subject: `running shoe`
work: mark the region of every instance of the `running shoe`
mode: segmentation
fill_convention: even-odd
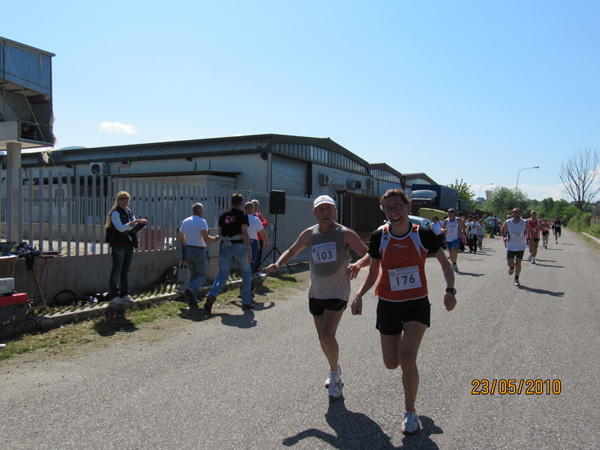
[[[111,306],[112,305],[122,305],[123,303],[121,297],[117,296],[110,301]]]
[[[330,377],[328,377],[325,381],[324,386],[325,388],[329,388],[330,382]],[[338,376],[341,376],[341,367],[338,363],[337,370]]]
[[[209,314],[211,314],[212,310],[212,307],[216,299],[213,295],[208,295],[205,302],[204,307],[205,311]]]
[[[338,377],[331,377],[331,380],[328,389],[328,394],[330,398],[335,398],[339,397],[342,393],[342,387],[343,385],[338,373]]]
[[[454,271],[458,273],[459,271],[458,267],[456,263],[454,263],[453,266]]]
[[[133,303],[133,300],[130,295],[125,295],[125,296],[121,298],[122,303],[127,304]]]
[[[421,428],[421,424],[418,418],[416,411],[410,411],[404,410],[403,414],[402,431],[403,435],[411,435],[415,434],[419,432]]]
[[[532,260],[533,255],[530,253],[528,257],[528,262],[531,262]]]
[[[512,275],[514,272],[514,267],[509,267],[508,272],[509,275]]]
[[[193,291],[191,288],[186,288],[185,290],[185,294],[187,297],[188,301],[188,305],[191,307],[195,307],[197,306],[197,302]]]
[[[519,278],[517,277],[515,277],[514,280],[514,285],[518,287],[520,286]]]
[[[534,256],[532,259],[532,264],[536,264],[536,260]]]

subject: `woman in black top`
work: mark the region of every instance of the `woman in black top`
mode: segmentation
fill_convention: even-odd
[[[147,224],[147,220],[143,219],[136,219],[129,208],[130,196],[127,192],[122,191],[117,194],[114,205],[109,212],[106,224],[108,239],[111,247],[112,259],[112,268],[110,276],[110,294],[112,298],[111,303],[115,305],[127,304],[132,302],[129,292],[129,281],[128,276],[133,254],[133,249],[138,247],[137,235],[131,230],[137,225],[143,225]]]

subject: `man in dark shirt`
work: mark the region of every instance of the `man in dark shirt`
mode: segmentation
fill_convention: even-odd
[[[220,291],[225,285],[229,276],[231,267],[234,261],[237,262],[242,278],[242,310],[252,309],[251,298],[251,271],[252,251],[247,230],[249,222],[248,217],[242,209],[244,199],[240,193],[234,193],[231,198],[231,209],[220,215],[218,223],[221,238],[219,268],[219,273],[207,297],[204,307],[205,311],[210,314],[214,303]]]

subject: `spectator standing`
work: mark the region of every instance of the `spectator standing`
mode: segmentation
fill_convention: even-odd
[[[232,265],[236,261],[242,277],[242,310],[252,309],[251,298],[251,272],[252,250],[248,233],[248,227],[249,223],[248,216],[242,209],[243,205],[243,198],[241,194],[235,192],[231,198],[231,208],[220,215],[218,220],[219,234],[221,238],[219,268],[219,273],[213,284],[212,288],[208,293],[204,308],[207,313],[211,314],[213,305],[218,295],[227,282]]]
[[[260,265],[262,261],[263,249],[265,246],[265,241],[262,234],[258,234],[258,241],[259,247],[258,252],[258,256],[254,265],[253,263],[253,271],[258,272],[260,268]],[[254,214],[260,221],[266,233],[267,229],[268,229],[269,223],[263,216],[259,209],[260,205],[258,199],[253,199],[252,202],[254,206]]]
[[[208,261],[206,247],[208,243],[219,241],[219,236],[210,236],[208,233],[208,225],[203,217],[203,205],[200,203],[194,203],[192,207],[192,215],[184,220],[181,225],[179,230],[178,239],[181,243],[185,242],[184,254],[187,265],[190,272],[190,281],[188,286],[185,291],[190,307],[197,307],[197,299],[198,291],[203,285],[208,275]]]
[[[134,302],[129,294],[129,272],[133,257],[133,249],[138,247],[138,239],[134,227],[139,226],[143,226],[147,224],[147,219],[136,219],[133,213],[129,208],[130,196],[126,191],[120,191],[117,195],[113,206],[109,212],[106,223],[109,245],[110,243],[112,258],[112,268],[109,282],[110,288],[111,304],[116,305],[129,304]]]
[[[437,215],[432,216],[432,223],[431,228],[434,233],[438,238],[440,242],[440,245],[443,249],[445,246],[445,238],[443,232],[443,228],[442,223]]]

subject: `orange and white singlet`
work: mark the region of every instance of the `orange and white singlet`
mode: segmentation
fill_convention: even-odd
[[[529,223],[533,230],[533,232],[529,233],[531,238],[538,239],[540,234],[540,230],[541,226],[540,221],[539,219],[534,220],[528,219],[527,220]]]
[[[397,302],[418,299],[426,297],[428,293],[424,267],[428,251],[422,244],[419,234],[419,226],[415,224],[409,233],[402,237],[393,236],[389,230],[389,225],[385,225],[382,230],[382,235],[379,250],[382,272],[375,294],[382,300]]]

